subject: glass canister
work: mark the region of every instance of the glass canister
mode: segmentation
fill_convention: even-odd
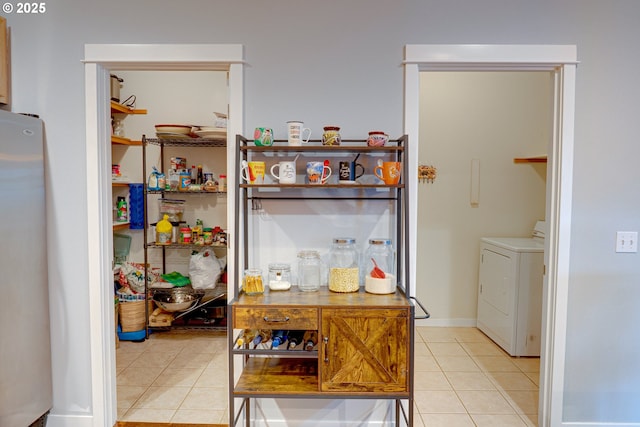
[[[372,269],[377,266],[380,269],[385,273],[395,275],[395,252],[393,248],[391,240],[387,238],[371,238],[369,241],[369,245],[365,252],[364,261],[362,267],[366,275],[369,275]]]
[[[323,128],[324,131],[322,137],[322,145],[340,145],[341,141],[341,137],[339,132],[341,127],[333,126],[327,126]]]
[[[284,263],[273,263],[268,266],[269,270],[268,277],[268,285],[271,290],[288,290],[291,286],[291,268],[290,264]]]
[[[321,283],[321,274],[322,264],[319,253],[317,251],[309,250],[305,250],[298,253],[298,286],[301,291],[315,291],[319,290]]]
[[[334,238],[329,257],[329,290],[336,292],[356,292],[359,288],[359,256],[355,238]]]
[[[365,286],[365,290],[370,293],[381,294],[391,293],[395,292],[396,285],[395,264],[395,253],[390,239],[384,238],[370,238],[369,245],[365,252],[362,265]]]
[[[243,289],[246,294],[251,295],[261,294],[264,293],[264,285],[262,275],[262,270],[258,268],[251,268],[244,271],[243,284]]]

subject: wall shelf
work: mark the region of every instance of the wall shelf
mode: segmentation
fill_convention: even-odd
[[[114,222],[113,227],[113,231],[117,231],[122,230],[129,229],[130,224],[129,222],[125,222],[117,223]]]
[[[140,146],[142,145],[142,141],[131,140],[131,139],[113,135],[112,134],[111,139],[112,144],[126,145],[135,146]]]
[[[514,163],[547,163],[547,158],[546,154],[541,156],[524,157],[520,158],[514,158]]]
[[[133,109],[113,101],[111,101],[111,112],[113,113],[132,114],[147,114],[147,110],[145,109]]]

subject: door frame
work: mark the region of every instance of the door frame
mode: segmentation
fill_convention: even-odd
[[[112,240],[111,173],[109,165],[111,157],[109,96],[110,90],[110,72],[118,70],[138,70],[161,71],[169,70],[192,71],[228,71],[229,110],[227,136],[227,153],[233,153],[235,145],[234,135],[242,133],[244,112],[243,71],[244,63],[242,45],[236,44],[86,44],[84,54],[85,84],[86,144],[87,225],[90,340],[92,425],[98,427],[115,425],[117,418],[114,315],[113,305]],[[232,156],[227,155],[228,199],[234,199],[234,165]],[[234,218],[233,203],[227,203],[227,218]],[[232,248],[235,236],[228,234],[228,244]],[[228,289],[233,289],[233,275],[229,275]],[[234,271],[233,259],[229,257],[229,270]]]
[[[539,425],[544,427],[562,425],[564,370],[566,346],[571,224],[576,70],[578,65],[576,45],[406,45],[404,64],[404,129],[414,143],[408,147],[411,164],[408,169],[410,182],[418,182],[418,142],[420,117],[419,108],[420,93],[419,74],[423,71],[550,71],[554,77],[553,131],[548,153],[546,215],[548,228],[545,243],[545,261],[546,271],[543,290],[542,340],[540,375]],[[409,211],[409,229],[417,229],[417,203]],[[411,286],[411,295],[416,295],[416,268],[413,262],[409,274]],[[410,238],[411,253],[417,253],[417,237],[414,233]],[[417,186],[410,186],[409,200],[418,200]]]

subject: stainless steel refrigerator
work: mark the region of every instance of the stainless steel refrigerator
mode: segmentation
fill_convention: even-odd
[[[49,302],[47,266],[45,201],[43,123],[40,119],[0,110],[0,330],[0,427],[24,427],[35,423],[43,425],[52,406],[52,392]]]

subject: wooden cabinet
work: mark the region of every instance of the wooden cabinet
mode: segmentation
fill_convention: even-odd
[[[234,397],[274,397],[283,394],[300,397],[341,397],[356,395],[384,398],[409,398],[409,388],[411,328],[413,307],[401,291],[387,295],[374,295],[361,291],[347,294],[333,293],[323,286],[318,292],[306,293],[294,287],[289,292],[274,291],[255,296],[243,294],[231,303],[232,329],[257,329],[318,330],[319,341],[313,351],[295,350],[251,349],[247,346],[235,349],[233,353],[248,356],[233,393]]]
[[[387,413],[395,415],[395,425],[413,425],[413,355],[415,310],[408,282],[408,233],[406,136],[389,142],[385,147],[369,147],[364,140],[344,140],[340,146],[323,146],[319,140],[300,147],[292,147],[277,139],[270,147],[252,145],[248,139],[238,135],[236,151],[235,232],[237,245],[234,249],[236,272],[235,298],[229,302],[229,418],[231,427],[243,421],[247,427],[253,424],[251,399],[262,398],[380,399],[395,401],[395,408]],[[261,221],[259,227],[265,227],[264,218],[269,218],[267,204],[277,216],[283,210],[276,205],[282,201],[291,211],[315,215],[328,215],[328,227],[323,228],[315,220],[313,229],[329,240],[332,232],[345,233],[339,216],[354,217],[367,210],[368,204],[375,206],[372,210],[386,214],[389,232],[396,246],[397,279],[395,292],[384,294],[366,293],[362,284],[357,292],[331,292],[326,285],[315,292],[304,292],[293,286],[288,291],[271,291],[267,288],[263,294],[253,295],[242,292],[240,272],[245,268],[262,267],[260,257],[271,250],[250,226],[253,221]],[[321,185],[304,183],[305,169],[296,170],[296,183],[279,184],[276,180],[266,180],[258,184],[245,183],[240,174],[241,166],[251,161],[264,161],[268,172],[273,164],[294,157],[303,165],[310,161],[337,162],[355,158],[370,172],[357,182],[342,184],[336,179]],[[317,331],[318,341],[311,351],[250,345],[242,336],[260,330]],[[373,168],[385,161],[402,162],[402,181],[388,186],[373,176]],[[295,202],[314,204],[314,209],[292,208]],[[291,236],[297,233],[293,230],[286,230]]]
[[[6,19],[0,16],[0,104],[9,104],[9,75],[10,69],[9,58],[9,54]]]
[[[375,308],[343,308],[323,308],[321,333],[322,341],[320,355],[321,391],[326,392],[383,394],[408,392],[409,342],[409,310],[396,308],[381,309]]]

